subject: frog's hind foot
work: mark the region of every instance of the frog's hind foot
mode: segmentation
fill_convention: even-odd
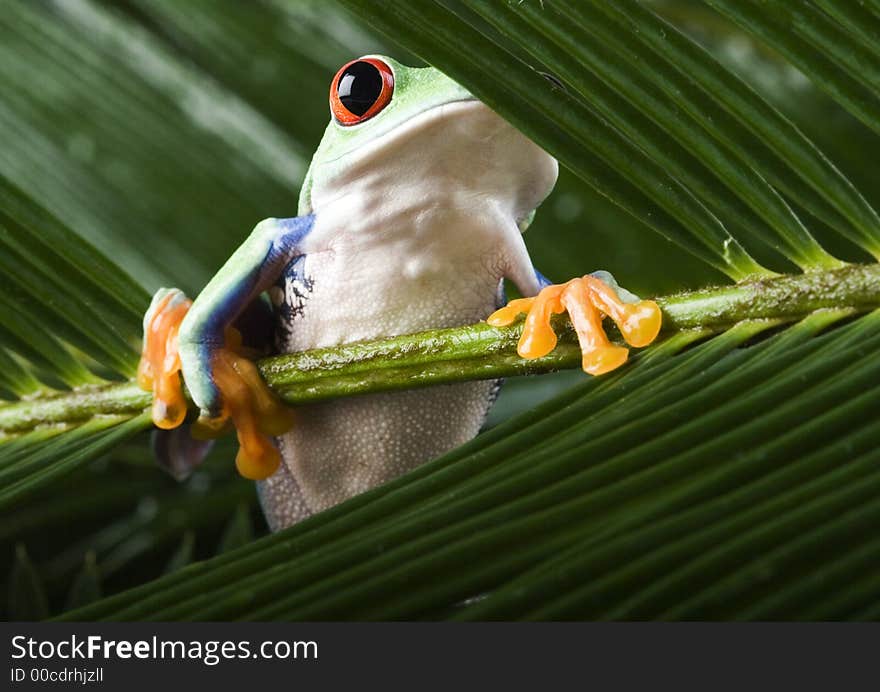
[[[203,440],[218,437],[230,428],[230,423],[235,426],[240,448],[235,462],[241,475],[251,479],[263,479],[274,473],[280,463],[280,455],[270,438],[291,429],[293,415],[268,388],[249,356],[253,354],[242,345],[241,333],[230,326],[225,333],[225,346],[213,349],[211,375],[223,405],[219,416],[211,418],[202,417],[192,427],[192,437]],[[180,374],[182,366],[177,344],[180,325],[192,303],[179,289],[161,289],[156,293],[144,319],[144,345],[137,378],[141,388],[153,392],[152,418],[155,425],[164,430],[175,429],[184,422],[187,412],[187,401],[184,395]]]
[[[626,342],[631,346],[640,347],[650,344],[659,332],[662,319],[660,309],[654,301],[641,300],[622,290],[629,300],[622,301],[609,274],[596,272],[600,276],[590,275],[573,279],[563,284],[545,286],[535,297],[514,300],[491,315],[486,321],[493,326],[505,326],[513,322],[520,313],[527,313],[517,352],[522,358],[533,359],[548,355],[556,345],[557,339],[551,325],[551,315],[567,312],[577,335],[583,356],[582,365],[585,372],[594,375],[604,374],[621,366],[628,359],[628,348],[610,343],[602,326],[602,319],[606,314],[614,321]]]
[[[222,433],[230,420],[236,429],[240,448],[236,458],[236,465],[240,475],[253,480],[262,480],[272,475],[280,466],[281,456],[271,438],[289,431],[293,424],[293,411],[285,406],[264,382],[253,361],[244,355],[239,331],[231,327],[226,329],[226,346],[217,350],[212,357],[214,381],[221,394],[223,406],[221,415],[215,419],[200,419],[194,429],[194,434],[209,437]]]

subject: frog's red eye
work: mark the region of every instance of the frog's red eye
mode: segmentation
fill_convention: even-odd
[[[344,65],[333,79],[330,90],[330,105],[333,116],[341,124],[346,126],[358,124],[376,115],[390,102],[394,87],[393,72],[387,64],[377,58],[362,58]]]

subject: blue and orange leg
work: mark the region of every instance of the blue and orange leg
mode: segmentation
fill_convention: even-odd
[[[186,415],[186,401],[182,391],[181,373],[185,379],[191,398],[204,414],[193,428],[194,436],[213,437],[220,435],[231,425],[235,427],[240,445],[236,461],[239,472],[245,477],[260,480],[272,475],[281,463],[280,455],[271,438],[289,430],[293,424],[293,412],[285,407],[263,381],[253,362],[255,354],[242,343],[242,334],[234,325],[246,323],[250,313],[261,306],[261,295],[275,281],[292,258],[303,254],[303,241],[312,229],[314,215],[286,219],[267,219],[261,222],[191,304],[178,289],[160,290],[145,317],[145,341],[139,376],[140,385],[154,392],[153,418],[158,427],[168,429],[181,425]],[[253,336],[253,326],[247,328],[249,337]]]
[[[610,283],[594,275],[586,275],[558,285],[544,285],[535,297],[513,300],[490,316],[486,321],[493,326],[506,326],[515,321],[519,314],[526,313],[526,318],[518,345],[518,353],[522,358],[533,359],[548,355],[556,345],[558,339],[551,325],[552,315],[567,312],[577,335],[582,353],[582,366],[585,372],[594,375],[607,373],[623,365],[628,357],[628,349],[610,342],[602,326],[602,318],[607,315],[614,321],[628,345],[640,348],[653,342],[659,332],[662,319],[660,309],[654,301],[642,300],[624,302]]]
[[[226,327],[224,345],[214,349],[210,357],[213,382],[219,392],[222,406],[217,416],[201,417],[192,427],[191,433],[195,439],[212,439],[235,427],[240,447],[236,460],[237,468],[244,477],[262,480],[276,471],[282,459],[271,438],[289,430],[293,423],[293,414],[265,384],[252,360],[255,353],[243,345],[241,334],[235,327]],[[143,351],[138,371],[138,382],[143,389],[153,392],[152,418],[155,425],[164,430],[175,429],[183,423],[187,413],[187,404],[181,380],[181,361],[177,342],[181,324],[192,304],[183,293],[175,289],[163,289],[157,294],[145,319],[145,335]]]

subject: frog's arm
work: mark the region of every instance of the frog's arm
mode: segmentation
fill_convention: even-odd
[[[550,321],[553,314],[567,312],[577,333],[583,356],[583,370],[594,375],[602,374],[621,366],[628,358],[628,348],[611,344],[602,328],[602,317],[606,315],[613,319],[627,343],[632,346],[644,346],[655,340],[661,325],[661,312],[654,301],[644,301],[619,286],[610,272],[600,271],[555,286],[533,266],[521,241],[510,246],[506,278],[514,282],[524,298],[513,300],[490,316],[487,321],[494,326],[503,326],[512,323],[520,313],[527,313],[517,351],[521,357],[530,359],[545,356],[555,347],[557,340]]]
[[[292,259],[305,253],[304,241],[314,225],[314,215],[308,215],[287,219],[270,219],[262,221],[192,303],[177,289],[159,289],[145,317],[144,349],[137,378],[142,387],[153,390],[153,420],[157,427],[168,430],[176,428],[184,422],[187,410],[178,375],[181,370],[191,397],[206,417],[203,433],[222,428],[229,418],[235,426],[241,447],[236,462],[242,474],[250,478],[265,478],[278,467],[280,456],[269,438],[288,429],[291,422],[290,413],[268,389],[251,361],[244,354],[241,334],[232,327],[234,321],[259,299],[260,294],[272,285]]]
[[[252,233],[210,281],[196,299],[180,326],[178,342],[184,379],[194,401],[206,416],[219,415],[221,403],[212,361],[214,353],[225,344],[225,331],[250,303],[273,284],[288,263],[302,252],[302,242],[313,226],[314,215],[283,219],[267,219],[258,224]]]

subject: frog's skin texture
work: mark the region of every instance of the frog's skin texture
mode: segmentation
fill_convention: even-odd
[[[315,214],[315,224],[304,244],[305,258],[286,271],[270,295],[280,314],[277,349],[286,352],[478,322],[499,307],[500,280],[508,276],[524,295],[534,295],[540,286],[518,227],[551,191],[557,176],[557,162],[502,119],[436,70],[404,68],[385,59],[394,69],[396,89],[408,85],[424,93],[397,116],[394,100],[374,121],[380,128],[366,145],[357,144],[354,130],[331,122],[310,168],[309,182],[301,195],[299,215]],[[299,408],[293,430],[278,439],[284,462],[274,475],[260,483],[260,498],[271,528],[283,527],[384,482],[473,438],[483,424],[495,383],[483,381],[351,398]]]
[[[178,341],[184,379],[194,400],[208,417],[220,414],[223,401],[217,381],[216,353],[224,344],[224,330],[266,290],[275,310],[275,351],[283,353],[478,322],[501,306],[502,280],[509,279],[524,297],[534,296],[548,283],[533,267],[521,235],[537,208],[556,184],[557,161],[449,78],[433,68],[408,68],[386,57],[368,56],[382,61],[393,72],[394,94],[381,112],[358,124],[346,126],[332,119],[313,158],[300,198],[297,218],[264,220],[196,299],[180,326]],[[275,531],[387,481],[471,439],[480,430],[498,383],[479,381],[400,392],[375,394],[298,407],[290,431],[276,437],[282,460],[277,470],[259,483],[261,503],[270,527]]]

